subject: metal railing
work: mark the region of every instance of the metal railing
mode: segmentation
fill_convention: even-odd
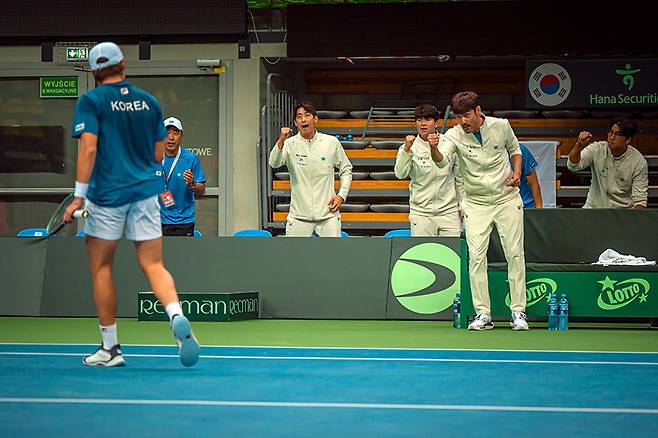
[[[266,86],[266,103],[261,110],[261,130],[257,146],[259,156],[260,198],[260,222],[262,227],[267,227],[271,219],[271,214],[274,208],[272,200],[272,183],[273,169],[269,168],[268,159],[270,150],[278,138],[281,127],[293,127],[294,118],[293,111],[295,103],[295,83],[293,77],[275,73],[271,73],[267,75]]]

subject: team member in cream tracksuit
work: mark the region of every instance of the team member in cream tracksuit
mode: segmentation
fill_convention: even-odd
[[[571,172],[579,171],[589,166],[592,170],[591,183],[584,208],[646,208],[648,196],[648,165],[646,160],[639,151],[630,144],[637,130],[636,123],[630,119],[622,118],[616,118],[610,121],[606,141],[593,142],[593,135],[586,131],[580,133],[576,142],[569,155],[567,167]]]
[[[431,145],[437,146],[440,138],[436,132],[436,122],[438,118],[438,110],[434,105],[423,104],[416,107],[414,114],[418,136],[407,135],[404,144],[400,146],[397,156],[394,170],[397,178],[402,179],[410,177],[410,210],[409,219],[412,236],[427,236],[460,237],[461,228],[458,208],[459,194],[455,188],[460,185],[460,177],[454,173],[459,170],[454,159],[451,164],[442,168],[437,167],[432,160],[431,153]]]
[[[316,108],[310,102],[303,102],[295,107],[295,125],[299,132],[290,138],[292,131],[289,127],[281,128],[280,135],[270,154],[269,163],[273,169],[286,165],[290,173],[291,189],[291,203],[286,225],[286,236],[299,237],[310,237],[314,232],[321,237],[341,237],[341,218],[339,210],[347,197],[352,179],[352,166],[340,143],[335,137],[320,133],[315,128],[318,118]],[[334,189],[334,168],[338,169],[341,185],[338,195]]]
[[[447,158],[456,152],[464,185],[464,197],[460,206],[463,211],[469,255],[469,273],[473,302],[477,315],[468,330],[484,330],[493,328],[491,316],[487,274],[487,252],[490,234],[495,223],[499,234],[508,265],[508,277],[510,292],[512,320],[511,325],[514,330],[528,330],[525,312],[526,305],[523,212],[523,203],[518,190],[522,165],[521,153],[518,141],[508,120],[482,115],[478,95],[470,90],[454,94],[451,100],[451,107],[459,124],[441,136],[438,147],[432,147],[432,157],[439,167],[446,166]],[[509,169],[511,157],[513,169]]]

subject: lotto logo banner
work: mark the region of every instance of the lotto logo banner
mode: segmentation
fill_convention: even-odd
[[[633,303],[640,305],[643,303],[648,304],[649,295],[651,290],[651,285],[645,278],[630,278],[622,280],[615,280],[606,275],[604,279],[597,281],[601,286],[601,291],[597,299],[597,305],[602,309],[608,311],[612,311],[623,308]]]
[[[558,293],[558,285],[556,281],[551,278],[544,277],[527,281],[525,290],[526,294],[526,307],[528,308],[540,303],[546,305],[549,300],[552,293]],[[511,299],[508,291],[505,300],[505,304],[509,307],[511,303]]]
[[[526,107],[542,109],[606,109],[611,108],[622,109],[658,109],[658,59],[613,59],[611,60],[582,60],[530,61],[526,62]]]
[[[219,322],[252,319],[258,319],[260,305],[258,292],[222,292],[218,293],[179,293],[180,303],[184,314],[192,321]],[[152,292],[138,292],[138,321],[167,321],[168,317],[162,305]]]
[[[551,293],[556,292],[558,299],[564,292],[569,300],[570,314],[574,316],[611,317],[658,317],[658,300],[655,295],[658,284],[658,272],[620,271],[614,272],[593,271],[567,272],[563,271],[545,272],[526,271],[526,313],[531,316],[546,316],[547,304]],[[503,315],[509,313],[510,299],[510,290],[506,271],[489,271],[489,284],[492,307],[492,312],[496,315]]]

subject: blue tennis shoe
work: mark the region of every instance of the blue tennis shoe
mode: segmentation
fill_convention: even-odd
[[[188,319],[183,315],[175,315],[172,321],[172,331],[179,347],[179,354],[181,362],[184,366],[189,367],[194,365],[198,361],[200,348],[197,339],[193,336],[191,325]]]

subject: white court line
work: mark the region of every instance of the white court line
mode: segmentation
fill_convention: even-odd
[[[609,408],[534,406],[465,405],[419,404],[358,403],[301,402],[277,402],[204,400],[157,400],[109,399],[59,398],[18,398],[4,397],[0,399],[0,403],[69,404],[109,404],[132,405],[214,406],[265,407],[304,408],[382,409],[411,410],[450,410],[473,411],[506,411],[582,413],[622,413],[658,415],[658,409],[624,408]]]
[[[544,350],[522,349],[480,349],[436,348],[386,347],[341,347],[319,346],[261,346],[255,345],[251,346],[247,345],[201,345],[202,348],[233,348],[256,349],[294,349],[327,350],[349,350],[382,351],[438,351],[461,352],[510,352],[533,353],[572,353],[595,354],[641,354],[658,355],[658,351],[616,351],[594,350]],[[0,342],[0,345],[31,346],[91,346],[98,347],[99,343],[22,343]],[[127,344],[122,343],[122,347],[177,347],[172,344]]]
[[[398,358],[392,357],[388,358],[368,357],[336,357],[314,356],[255,356],[233,355],[200,355],[200,358],[207,359],[246,360],[279,360],[302,361],[336,361],[409,362],[426,362],[479,363],[513,363],[536,364],[557,364],[580,365],[595,365],[658,366],[658,362],[603,361],[579,361],[557,360],[524,360],[502,359],[472,359],[450,358]],[[0,352],[0,356],[74,356],[81,357],[84,353],[39,352]],[[170,358],[178,358],[178,355],[170,354],[124,354],[125,357]]]

